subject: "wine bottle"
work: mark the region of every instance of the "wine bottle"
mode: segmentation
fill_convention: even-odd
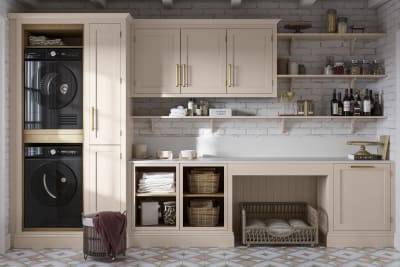
[[[371,115],[375,114],[374,113],[374,101],[373,97],[372,90],[369,90],[369,94],[371,109]]]
[[[359,92],[356,92],[355,101],[354,100],[353,116],[361,116],[361,100],[359,94]]]
[[[356,101],[357,101],[360,108],[360,116],[362,116],[363,110],[363,102],[361,96],[361,91],[359,90],[357,90],[357,94]]]
[[[343,116],[343,104],[341,98],[342,100],[341,95],[341,94],[339,91],[338,96],[338,116]]]
[[[366,116],[370,116],[371,114],[371,103],[368,91],[368,89],[365,89],[365,95],[363,101],[363,115]]]
[[[353,93],[353,88],[350,88],[350,114],[351,116],[354,115],[354,107],[355,99]]]
[[[336,89],[334,89],[333,93],[333,97],[331,101],[331,116],[338,116],[338,102],[336,96]]]
[[[381,103],[380,105],[379,94],[377,93],[375,93],[374,104],[374,111],[373,115],[376,116],[381,116],[383,115],[382,108]]]
[[[343,115],[346,116],[351,116],[350,109],[350,99],[348,93],[348,89],[345,89],[345,94],[343,100]]]

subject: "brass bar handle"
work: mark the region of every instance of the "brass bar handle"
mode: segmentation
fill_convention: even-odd
[[[350,168],[375,168],[375,166],[367,165],[351,165]]]
[[[180,85],[180,68],[179,64],[176,64],[176,87],[179,87]]]
[[[95,109],[92,105],[91,110],[91,126],[93,132],[95,129]]]
[[[187,69],[186,64],[183,64],[183,87],[187,87]]]
[[[228,64],[228,87],[232,87],[232,64]]]

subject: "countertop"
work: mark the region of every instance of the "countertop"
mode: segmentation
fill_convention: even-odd
[[[181,163],[188,164],[193,164],[210,163],[219,164],[242,163],[297,163],[333,163],[356,164],[387,164],[393,162],[389,160],[350,160],[344,157],[202,157],[197,159],[191,160],[179,160],[178,158],[170,160],[164,159],[165,160],[157,159],[131,159],[130,161],[131,163],[152,164],[165,164],[170,163],[177,164]]]

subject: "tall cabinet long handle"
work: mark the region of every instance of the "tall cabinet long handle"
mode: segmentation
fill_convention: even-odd
[[[180,85],[180,68],[179,64],[176,64],[176,87],[179,87]]]
[[[232,87],[233,86],[232,79],[232,64],[228,64],[228,76],[227,74],[228,78],[228,87]]]
[[[187,79],[187,68],[186,64],[183,64],[183,86],[186,87],[188,86]]]
[[[91,126],[93,132],[95,129],[95,109],[92,105],[91,110]]]

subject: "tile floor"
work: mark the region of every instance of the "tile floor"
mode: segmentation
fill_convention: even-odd
[[[340,249],[317,247],[319,248],[299,247],[237,247],[235,248],[150,248],[146,249],[136,248],[128,248],[126,257],[119,257],[116,261],[112,262],[106,260],[89,258],[86,262],[83,258],[82,252],[78,250],[50,249],[41,250],[17,249],[11,250],[4,254],[0,254],[0,267],[22,266],[37,267],[82,266],[98,267],[109,266],[159,266],[172,267],[179,266],[183,267],[208,266],[220,267],[225,266],[237,267],[246,266],[272,267],[295,266],[303,267],[336,266],[360,267],[375,266],[385,266],[400,267],[400,253],[392,248],[352,248]]]

